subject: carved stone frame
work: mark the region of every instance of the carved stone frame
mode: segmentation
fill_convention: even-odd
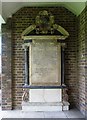
[[[40,39],[48,40],[52,40],[57,41],[56,44],[60,44],[60,45],[62,49],[61,54],[63,50],[64,52],[64,48],[65,44],[61,42],[60,41],[64,41],[65,39],[65,37],[63,36],[26,36],[28,37],[24,37],[25,44],[24,42],[23,48],[27,49],[28,48],[29,49],[29,53],[28,54],[31,54],[31,50],[32,42],[30,42],[31,38],[33,42],[33,40],[39,40],[37,39],[42,40]],[[25,68],[25,76],[28,76],[30,77],[28,78],[25,77],[25,85],[31,85],[29,84],[31,80],[31,79],[30,75],[31,77],[31,66],[29,68],[29,73],[26,66],[28,63],[27,64],[25,59],[25,65],[26,63]],[[64,84],[64,77],[61,78],[63,79],[62,81],[60,76],[60,79],[62,82],[61,81],[59,85]],[[29,56],[29,64],[30,66],[31,64],[31,58]],[[62,73],[63,77],[64,75],[63,69],[65,68],[62,68]],[[61,67],[59,68],[60,70],[60,74],[61,72]],[[60,59],[60,64],[61,66],[61,62],[62,62]],[[25,55],[25,57],[28,57],[26,55]],[[25,50],[26,51],[25,54],[26,54],[27,51]],[[59,55],[62,57],[61,55],[63,54]],[[28,55],[30,56],[32,55]],[[27,60],[28,58],[26,58]],[[58,40],[59,40],[59,41],[58,41]]]

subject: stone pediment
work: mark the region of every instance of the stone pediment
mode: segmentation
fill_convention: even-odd
[[[40,11],[38,15],[37,15],[35,20],[35,24],[33,24],[31,25],[22,32],[22,39],[24,36],[37,35],[58,35],[68,37],[69,35],[69,33],[61,26],[55,23],[54,18],[54,16],[50,13],[48,13],[45,9],[44,11]]]

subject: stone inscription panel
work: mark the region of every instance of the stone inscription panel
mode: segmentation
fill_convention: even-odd
[[[30,84],[33,85],[58,85],[60,84],[61,66],[60,66],[61,64],[60,59],[61,61],[60,57],[61,59],[60,52],[61,52],[60,49],[60,45],[54,44],[56,43],[46,42],[37,42],[33,44],[32,43],[31,50],[30,65],[30,69],[31,73],[30,78]]]

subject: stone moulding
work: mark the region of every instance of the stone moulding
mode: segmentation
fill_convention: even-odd
[[[56,30],[62,34],[64,34],[62,35],[68,37],[69,35],[69,33],[62,27],[60,25],[54,24],[53,26],[54,27],[52,28]],[[23,31],[21,35],[23,38],[23,36],[27,36],[27,34],[28,34],[35,29],[36,29],[36,25],[31,25]]]
[[[53,35],[39,35],[41,36],[35,35],[36,36],[31,35],[29,36],[22,36],[22,39],[25,40],[33,40],[38,39],[51,40],[51,39],[56,40],[61,40],[62,41],[66,39],[68,37],[66,36]]]
[[[35,86],[29,85],[25,85],[21,87],[23,88],[36,89],[63,89],[67,88],[66,85],[62,85],[61,87],[61,85],[55,86],[50,85],[52,86],[37,86],[33,85]]]

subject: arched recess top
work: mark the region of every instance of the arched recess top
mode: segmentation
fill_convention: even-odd
[[[68,37],[69,35],[69,34],[63,27],[59,25],[54,22],[54,16],[50,13],[48,13],[45,9],[44,11],[40,11],[38,15],[37,15],[35,20],[35,24],[30,25],[30,26],[23,31],[21,35],[22,35],[22,39],[24,36],[29,36],[32,31],[35,31],[35,35],[49,35],[47,34],[54,35],[55,33],[55,31],[61,34],[61,36],[63,36]]]

